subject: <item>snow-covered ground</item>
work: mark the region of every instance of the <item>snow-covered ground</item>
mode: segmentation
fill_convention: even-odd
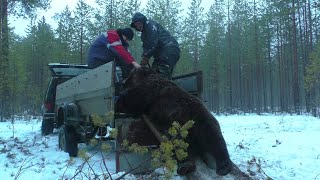
[[[304,115],[273,115],[269,114],[261,116],[251,114],[243,115],[216,116],[221,126],[228,148],[232,161],[243,171],[249,174],[255,179],[267,179],[267,177],[274,179],[285,180],[289,179],[296,180],[303,179],[320,180],[320,119]],[[58,132],[43,138],[40,131],[41,121],[38,119],[16,119],[14,125],[10,122],[0,122],[0,179],[44,180],[71,179],[80,171],[85,172],[90,172],[90,168],[94,169],[94,173],[106,172],[106,166],[113,179],[119,177],[122,173],[115,174],[115,165],[114,154],[97,154],[92,158],[90,158],[90,166],[86,165],[82,167],[84,161],[80,158],[69,158],[68,154],[59,150],[57,145],[58,137]],[[198,174],[208,172],[202,164],[196,164],[201,168],[197,168]],[[86,149],[94,154],[95,150],[81,143],[80,149]],[[82,173],[75,179],[89,179],[86,173]],[[127,175],[124,179],[139,179],[133,175]],[[208,175],[203,175],[204,179],[213,179]],[[107,160],[105,165],[101,160],[104,156]],[[175,176],[174,179],[184,179],[184,177]]]

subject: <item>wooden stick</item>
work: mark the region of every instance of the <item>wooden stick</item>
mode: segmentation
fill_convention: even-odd
[[[161,143],[163,141],[161,133],[159,131],[150,120],[144,113],[142,116],[142,118],[147,124],[156,137],[159,141]]]

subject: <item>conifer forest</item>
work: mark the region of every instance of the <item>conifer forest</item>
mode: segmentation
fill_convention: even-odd
[[[142,12],[148,18],[158,22],[177,38],[181,49],[181,55],[174,72],[174,76],[202,70],[203,74],[203,102],[209,110],[215,113],[297,113],[310,113],[316,116],[320,116],[320,1],[316,0],[212,0],[210,4],[206,4],[208,10],[204,11],[202,0],[190,0],[186,7],[182,9],[183,0],[147,0],[143,7],[140,0],[96,0],[97,6],[93,6],[84,0],[78,0],[75,9],[70,9],[67,5],[62,12],[58,12],[53,16],[57,26],[53,27],[46,18],[37,16],[37,10],[50,8],[50,0],[0,0],[0,110],[0,118],[23,113],[39,114],[45,93],[51,74],[48,68],[48,63],[75,63],[86,64],[87,51],[90,45],[97,36],[106,30],[129,27],[132,16],[135,12]],[[14,33],[15,25],[8,20],[12,16],[26,19],[30,22],[24,35]],[[130,42],[130,51],[139,63],[142,50],[139,34],[135,31],[134,40]]]

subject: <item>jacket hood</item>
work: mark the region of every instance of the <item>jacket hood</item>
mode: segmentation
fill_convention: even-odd
[[[137,14],[136,12],[132,18],[132,21],[130,25],[132,28],[135,28],[134,23],[138,21],[144,23],[147,21],[146,15],[145,17],[142,13],[137,12]]]

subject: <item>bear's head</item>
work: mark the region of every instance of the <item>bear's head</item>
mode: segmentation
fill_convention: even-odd
[[[140,83],[143,82],[146,78],[152,74],[155,74],[155,71],[147,67],[142,67],[138,68],[135,68],[131,70],[129,74],[127,79],[125,80],[125,84],[124,84],[126,88],[128,88],[136,86]]]

